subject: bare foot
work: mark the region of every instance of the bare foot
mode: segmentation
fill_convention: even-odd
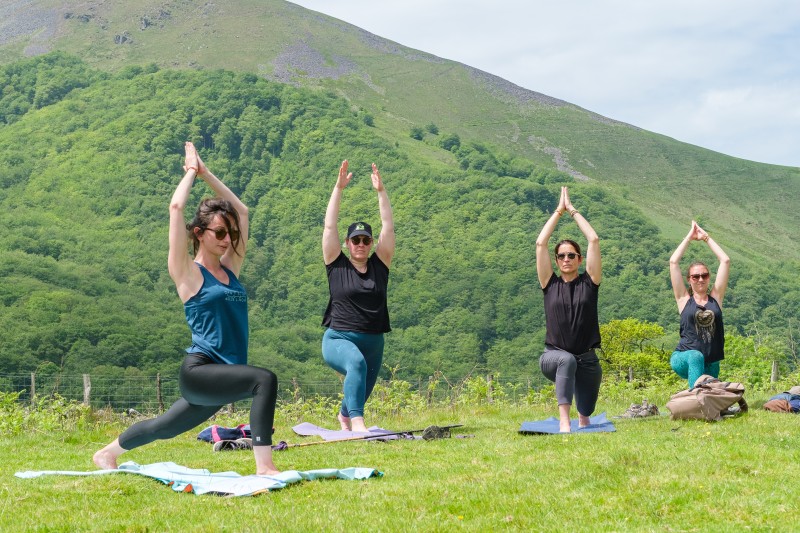
[[[111,455],[103,450],[101,450],[96,452],[93,456],[93,461],[96,466],[100,469],[107,470],[114,470],[118,468],[116,462],[116,458]]]
[[[579,428],[585,428],[592,424],[591,423],[589,418],[588,416],[580,415],[579,413]]]
[[[353,432],[361,432],[366,433],[369,431],[366,426],[364,422],[364,417],[351,417],[350,420],[351,424],[351,428]]]
[[[340,423],[341,427],[342,430],[346,431],[350,431],[352,430],[351,425],[351,419],[348,417],[346,417],[340,413],[338,413],[337,418]]]
[[[280,471],[276,469],[265,469],[265,470],[257,472],[256,475],[271,476],[272,476],[276,475],[280,473]]]
[[[117,439],[97,452],[93,456],[93,461],[98,468],[105,470],[117,469],[117,458],[126,451],[119,444]]]
[[[559,432],[562,433],[571,433],[571,422],[569,421],[563,422],[565,421],[561,421],[559,425]]]

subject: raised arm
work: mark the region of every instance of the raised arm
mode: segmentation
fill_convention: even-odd
[[[373,162],[371,178],[373,186],[378,194],[378,199],[381,222],[381,230],[378,243],[375,252],[388,269],[389,268],[395,251],[395,235],[392,210],[386,190],[376,164]]]
[[[569,191],[564,186],[564,207],[577,224],[588,244],[586,247],[586,270],[595,285],[599,285],[603,278],[603,262],[600,256],[600,239],[597,235],[597,233],[589,222],[572,204],[569,198]]]
[[[730,258],[718,244],[711,238],[707,232],[695,224],[697,229],[697,239],[705,241],[717,258],[719,262],[718,270],[715,278],[715,282],[711,294],[717,301],[721,308],[728,284],[730,269]]]
[[[341,199],[343,190],[349,183],[352,178],[352,173],[348,173],[348,161],[344,160],[340,167],[336,183],[331,195],[326,211],[322,239],[322,247],[324,263],[327,265],[331,263],[338,257],[341,252],[341,244],[338,233],[338,222]]]
[[[689,232],[684,238],[670,257],[670,277],[674,295],[680,312],[682,311],[690,296],[685,284],[680,266],[680,262],[690,242],[698,238],[697,231],[698,227],[694,219]]]
[[[556,209],[545,224],[536,240],[536,254],[537,274],[542,288],[546,287],[553,273],[552,260],[549,254],[549,241],[565,208],[565,199],[566,187],[562,187],[559,203]]]
[[[197,161],[199,165],[198,172],[198,177],[202,178],[211,188],[217,196],[230,202],[237,212],[239,219],[239,228],[240,235],[239,244],[236,251],[231,245],[220,260],[221,264],[232,271],[238,277],[243,263],[246,252],[249,233],[249,211],[246,205],[218,178],[209,170],[197,154]],[[187,146],[194,150],[192,143],[187,142]]]
[[[169,235],[168,271],[176,286],[180,298],[184,302],[197,292],[202,284],[202,275],[199,270],[194,264],[188,252],[188,239],[184,211],[193,184],[198,171],[199,163],[196,152],[190,142],[186,144],[185,173],[174,193],[170,203],[169,212],[170,219]]]
[[[576,222],[579,228],[588,242],[586,256],[585,268],[593,282],[598,286],[602,280],[602,265],[600,248],[599,243],[599,237],[588,221],[572,204],[569,197],[567,187],[563,187],[565,199],[565,208]]]

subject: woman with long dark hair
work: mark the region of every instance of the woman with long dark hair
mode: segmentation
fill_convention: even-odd
[[[279,473],[272,460],[272,431],[277,392],[277,378],[271,371],[247,365],[248,351],[248,321],[247,294],[238,279],[247,248],[249,222],[248,209],[235,194],[206,167],[192,143],[186,142],[185,174],[173,195],[170,206],[168,269],[184,307],[187,321],[192,333],[192,345],[188,349],[179,374],[181,397],[163,414],[156,418],[139,422],[131,426],[112,442],[94,454],[93,460],[100,469],[117,469],[117,458],[127,451],[160,439],[172,438],[203,423],[225,405],[240,400],[252,398],[250,421],[257,475],[266,475]],[[184,209],[196,176],[205,181],[218,196],[201,202],[192,221],[185,224]],[[194,257],[188,255],[189,238],[192,242]]]

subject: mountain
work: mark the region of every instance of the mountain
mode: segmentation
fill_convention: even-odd
[[[156,63],[163,68],[213,69],[221,68],[250,72],[281,82],[330,89],[374,116],[380,132],[390,139],[406,137],[409,128],[433,123],[466,139],[489,143],[536,162],[551,165],[580,179],[595,180],[626,196],[671,238],[683,236],[691,218],[701,219],[726,247],[743,258],[758,261],[777,243],[798,242],[800,221],[796,200],[800,195],[800,169],[754,163],[699,148],[601,116],[558,99],[516,86],[488,73],[397,44],[336,19],[279,0],[241,0],[232,3],[195,0],[100,0],[78,1],[19,0],[0,9],[0,62],[60,49],[79,56],[92,66],[113,71],[132,64]],[[800,260],[800,248],[783,246],[787,258]]]
[[[749,162],[702,149],[601,116],[558,99],[515,86],[493,75],[390,42],[346,23],[279,0],[243,0],[231,3],[184,0],[83,1],[19,0],[0,6],[0,65],[6,65],[0,130],[3,221],[8,231],[3,240],[4,318],[29,331],[5,339],[3,355],[25,346],[17,368],[28,370],[43,361],[81,371],[80,354],[91,354],[91,364],[124,367],[139,364],[142,352],[149,368],[155,368],[184,333],[169,282],[165,277],[162,204],[174,187],[182,138],[195,139],[212,168],[232,183],[254,209],[255,248],[246,265],[254,308],[253,336],[259,360],[275,360],[267,347],[276,345],[286,372],[303,370],[318,352],[319,312],[325,301],[324,279],[317,263],[320,219],[339,160],[377,161],[385,173],[398,220],[398,255],[392,281],[395,361],[409,374],[502,367],[505,373],[528,369],[541,344],[541,304],[532,269],[532,242],[555,203],[558,184],[572,182],[576,203],[595,225],[604,245],[603,319],[634,317],[674,326],[674,311],[665,271],[668,255],[696,217],[729,252],[734,260],[728,316],[732,329],[747,334],[756,323],[791,331],[800,303],[791,268],[798,266],[800,170]],[[352,191],[362,205],[350,207],[346,215],[374,217],[368,187]],[[165,334],[158,324],[177,324]]]

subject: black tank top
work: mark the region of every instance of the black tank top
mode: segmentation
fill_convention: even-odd
[[[578,355],[599,347],[601,343],[597,307],[599,286],[594,283],[588,273],[584,272],[574,280],[566,282],[560,277],[553,273],[547,285],[543,290],[546,325],[545,343],[573,354]]]
[[[724,327],[721,309],[718,303],[713,297],[709,296],[705,306],[699,306],[693,297],[690,297],[680,316],[680,341],[675,351],[697,350],[703,354],[706,363],[712,363],[724,359]]]
[[[326,266],[329,285],[330,299],[321,325],[337,330],[370,333],[385,333],[391,331],[387,305],[387,293],[389,270],[376,254],[372,253],[367,262],[367,271],[362,274],[352,264],[343,252],[334,261]]]

